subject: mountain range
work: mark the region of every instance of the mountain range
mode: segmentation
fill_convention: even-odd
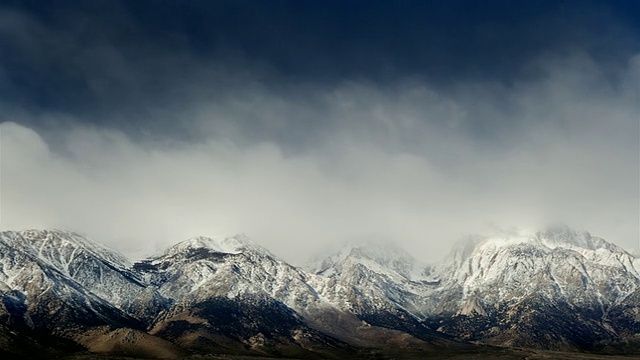
[[[53,357],[71,354],[101,354],[136,357],[180,357],[201,354],[223,354],[304,358],[369,357],[375,349],[394,349],[407,352],[419,349],[436,353],[445,349],[458,352],[497,351],[504,348],[630,354],[640,350],[640,258],[598,237],[561,226],[533,233],[503,232],[488,236],[473,236],[457,244],[450,254],[438,264],[425,265],[392,243],[377,241],[352,243],[303,267],[292,266],[243,235],[217,238],[197,237],[179,243],[157,256],[136,262],[77,233],[57,230],[3,231],[0,235],[0,355],[19,357]]]

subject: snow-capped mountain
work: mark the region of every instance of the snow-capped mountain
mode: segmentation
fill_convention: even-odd
[[[322,301],[308,282],[309,275],[281,260],[243,235],[220,238],[197,237],[182,242],[170,248],[162,255],[140,263],[136,267],[148,282],[154,285],[162,295],[184,306],[213,297],[226,297],[231,299],[248,295],[265,295],[283,303],[297,311],[304,311],[308,307]]]
[[[269,345],[299,351],[312,342],[340,347],[344,344],[308,326],[305,320],[333,307],[326,300],[322,299],[310,284],[309,278],[313,276],[284,262],[243,235],[215,238],[198,237],[186,240],[170,248],[163,254],[135,265],[144,278],[165,297],[171,299],[173,305],[158,315],[151,325],[151,333],[170,339],[184,346],[206,349],[219,347],[239,349],[237,343],[250,348]],[[185,318],[191,319],[188,325],[183,324]]]
[[[391,242],[373,241],[350,243],[332,255],[310,266],[310,270],[321,277],[322,281],[316,280],[315,287],[322,296],[346,311],[351,312],[370,323],[391,328],[406,330],[405,326],[415,330],[416,335],[430,333],[429,329],[417,330],[421,326],[419,321],[427,300],[426,296],[430,289],[439,283],[432,276],[430,267],[419,263],[410,255]]]
[[[39,268],[49,280],[60,278],[105,301],[109,304],[135,318],[141,319],[151,316],[164,306],[165,302],[154,288],[147,286],[138,273],[132,271],[130,261],[122,255],[76,233],[55,230],[49,231],[30,230],[21,232],[3,232],[0,236],[0,245],[9,248],[24,259],[17,264],[15,256],[8,256],[8,251],[1,254],[3,267],[0,273],[0,281],[6,284],[10,289],[22,291],[27,289],[27,293],[47,290],[48,280],[43,280],[43,288],[33,289],[32,272],[26,272],[25,269],[15,268],[30,262]]]
[[[614,339],[617,335],[615,328],[619,318],[611,318],[610,314],[620,307],[626,307],[640,288],[639,263],[637,258],[620,248],[585,232],[579,233],[566,227],[556,227],[543,232],[532,233],[504,233],[482,238],[476,237],[458,246],[438,272],[444,281],[433,297],[439,299],[435,313],[441,318],[453,315],[444,321],[439,330],[453,335],[485,340],[495,344],[510,345],[565,347],[590,347],[600,340]],[[625,320],[627,333],[640,333],[639,318]]]
[[[306,267],[309,271],[317,275],[315,287],[321,295],[344,310],[360,314],[381,311],[385,312],[391,310],[404,312],[409,308],[412,315],[419,317],[420,311],[414,302],[419,302],[426,294],[431,286],[438,284],[438,279],[434,278],[431,267],[420,263],[410,255],[391,242],[377,240],[352,242],[346,244],[341,248],[322,259],[318,259]]]
[[[365,240],[349,242],[335,252],[309,265],[308,269],[312,272],[325,277],[331,277],[339,273],[340,268],[346,264],[353,264],[358,263],[373,270],[377,273],[383,275],[387,275],[399,280],[402,279],[410,281],[429,281],[433,279],[429,276],[431,268],[425,264],[420,263],[408,253],[390,241],[377,239],[369,241]]]
[[[490,237],[474,239],[454,251],[449,262],[438,271],[446,286],[459,288],[461,302],[484,293],[482,302],[493,304],[503,301],[516,301],[532,293],[554,299],[563,299],[579,307],[595,305],[604,312],[610,307],[620,302],[640,287],[639,259],[622,249],[586,232],[578,233],[566,227],[531,234],[521,233],[511,234],[505,233]],[[455,311],[460,305],[453,305],[447,310]]]
[[[314,356],[327,351],[345,353],[357,347],[383,346],[410,347],[458,346],[465,341],[498,345],[561,349],[597,350],[607,344],[628,343],[640,335],[640,258],[604,240],[566,227],[555,227],[537,233],[504,232],[486,236],[475,236],[458,244],[447,258],[437,266],[425,265],[392,243],[377,241],[352,242],[303,269],[288,264],[243,235],[213,238],[196,237],[174,245],[158,256],[133,264],[127,258],[76,233],[54,230],[7,231],[0,234],[0,337],[9,339],[1,344],[37,344],[70,341],[69,346],[83,346],[93,351],[156,354],[161,348],[175,355],[193,351]],[[17,341],[19,335],[32,342]]]
[[[0,232],[0,293],[4,306],[4,315],[7,323],[23,329],[49,332],[53,334],[65,333],[67,324],[72,323],[74,327],[81,327],[102,325],[129,326],[137,324],[136,320],[118,307],[127,307],[130,303],[125,300],[124,290],[113,288],[113,295],[110,300],[100,296],[113,286],[131,282],[127,277],[133,275],[125,272],[119,276],[127,279],[122,280],[115,274],[124,258],[84,239],[76,234],[54,231]],[[143,286],[134,282],[133,286]]]

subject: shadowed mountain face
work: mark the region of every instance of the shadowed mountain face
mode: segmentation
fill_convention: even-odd
[[[378,242],[351,244],[304,269],[287,264],[243,235],[216,239],[200,237],[178,243],[162,255],[133,264],[121,255],[75,233],[59,231],[0,232],[0,348],[8,354],[49,356],[85,351],[101,354],[152,357],[178,357],[200,353],[216,353],[309,358],[360,356],[365,349],[381,348],[466,351],[483,348],[481,344],[542,349],[633,352],[640,336],[640,260],[620,248],[593,236],[562,227],[532,234],[504,233],[482,238],[476,237],[458,245],[442,263],[434,267],[423,264],[392,244]]]

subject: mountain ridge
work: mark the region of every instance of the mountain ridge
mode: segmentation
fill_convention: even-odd
[[[216,351],[231,353],[320,356],[366,347],[458,347],[468,343],[564,350],[596,351],[606,345],[631,341],[640,336],[640,262],[638,257],[600,238],[565,227],[530,233],[504,232],[487,236],[476,236],[457,244],[441,264],[424,264],[394,244],[380,241],[351,243],[308,268],[292,266],[242,234],[218,238],[194,237],[170,247],[163,253],[137,263],[77,233],[55,230],[0,231],[0,325],[46,342],[51,336],[68,340],[95,351],[116,354],[123,349],[142,354],[158,354],[147,347],[160,344],[173,354]],[[104,346],[87,343],[88,339],[102,339]],[[122,340],[131,338],[132,343],[124,347]]]

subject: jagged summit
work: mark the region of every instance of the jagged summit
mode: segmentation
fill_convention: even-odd
[[[620,253],[627,253],[625,250],[598,237],[593,237],[588,231],[577,231],[565,225],[550,227],[543,231],[535,233],[534,238],[544,244],[545,246],[552,247],[558,246],[563,247],[575,247],[590,250],[605,249],[609,251]]]
[[[167,257],[173,256],[177,254],[198,249],[205,249],[213,252],[227,254],[238,254],[246,252],[264,254],[272,257],[276,257],[266,249],[257,244],[243,233],[230,236],[206,237],[202,236],[194,237],[183,241],[167,249],[162,256]]]
[[[330,253],[324,255],[324,257],[316,256],[314,261],[307,268],[312,272],[325,276],[330,276],[346,266],[361,265],[371,270],[382,274],[392,272],[408,279],[417,279],[423,277],[422,272],[426,266],[418,261],[406,251],[391,240],[375,238],[347,242],[340,248]]]
[[[583,231],[578,231],[565,225],[553,225],[541,231],[521,230],[514,229],[504,230],[497,230],[488,235],[473,235],[455,244],[449,258],[455,261],[460,261],[476,252],[486,249],[493,249],[518,246],[523,247],[534,247],[542,250],[565,249],[570,249],[578,251],[595,251],[599,249],[606,251],[623,254],[629,254],[625,250],[601,238],[592,236],[589,232]]]
[[[139,295],[145,292],[146,286],[140,277],[130,269],[128,260],[118,253],[96,243],[77,233],[59,230],[28,230],[0,232],[0,282],[4,283],[3,288],[10,291],[15,300],[13,306],[28,306],[29,312],[22,313],[20,321],[30,327],[34,328],[50,326],[49,322],[54,321],[52,325],[57,326],[56,322],[72,319],[93,324],[135,324],[136,309],[147,306],[147,301],[153,301],[153,295],[144,299]],[[48,307],[48,315],[44,317],[39,310],[38,303]]]
[[[31,251],[39,257],[58,266],[66,267],[72,261],[74,256],[79,254],[79,250],[88,253],[119,266],[130,267],[131,263],[129,259],[116,251],[94,241],[88,237],[79,233],[71,231],[55,229],[43,230],[30,229],[22,231],[5,231],[1,233],[0,240],[9,243],[26,251]]]
[[[345,242],[340,246],[329,250],[322,254],[322,257],[334,259],[336,263],[349,256],[368,258],[375,261],[386,262],[394,258],[403,256],[408,254],[393,242],[385,239],[371,238],[373,239],[365,239],[353,240]]]

